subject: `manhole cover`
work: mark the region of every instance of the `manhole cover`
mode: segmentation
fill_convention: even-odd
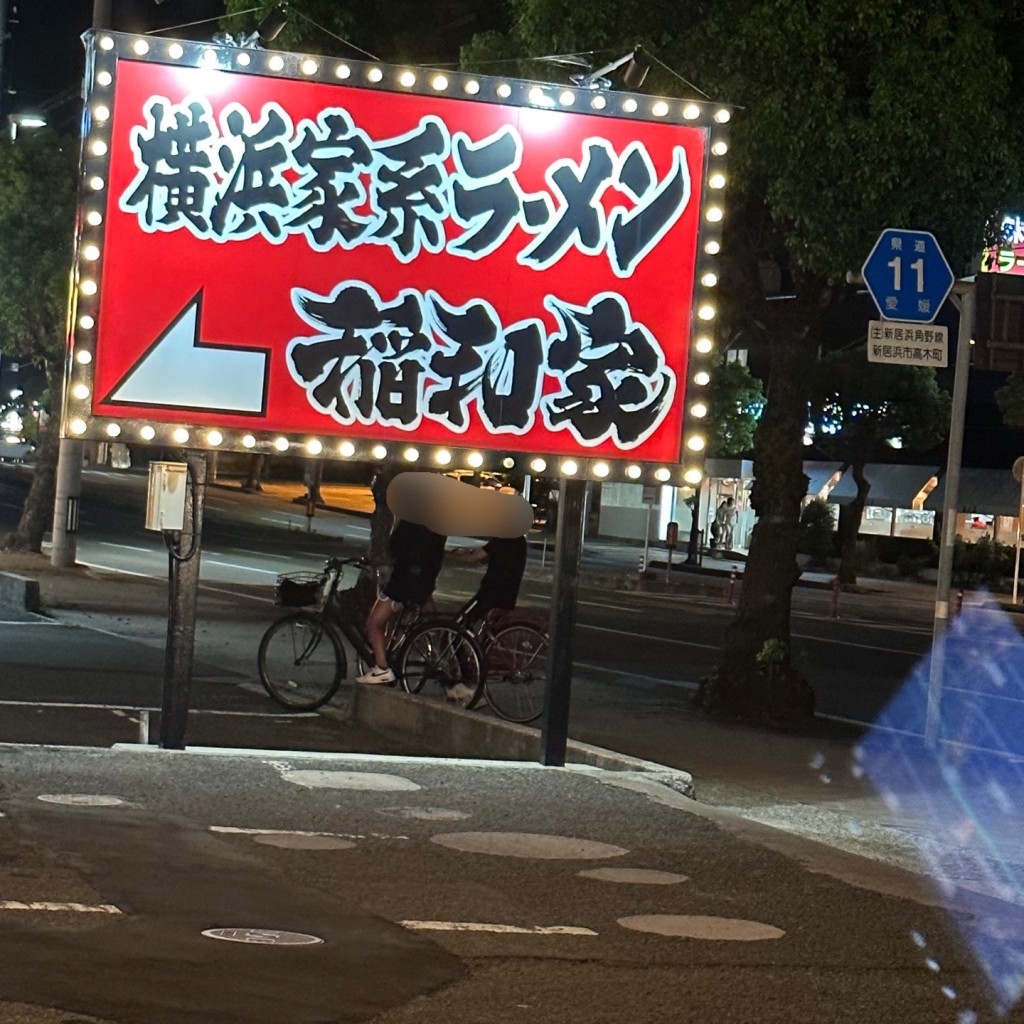
[[[323,943],[323,939],[310,934],[254,928],[215,928],[202,931],[202,936],[227,941],[255,944],[272,945],[311,945]]]

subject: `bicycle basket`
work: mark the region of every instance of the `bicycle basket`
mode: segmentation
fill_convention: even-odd
[[[284,607],[298,607],[311,606],[317,603],[324,580],[323,574],[314,572],[292,572],[279,575],[275,588],[275,604]]]

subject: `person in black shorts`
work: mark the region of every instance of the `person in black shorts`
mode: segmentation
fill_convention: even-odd
[[[486,563],[487,568],[474,598],[476,603],[473,612],[474,617],[483,617],[496,610],[510,610],[515,608],[527,560],[527,544],[525,536],[511,538],[492,537],[480,548],[455,554],[456,560],[468,564]]]
[[[355,681],[364,684],[385,684],[395,681],[394,673],[387,661],[388,623],[407,604],[432,605],[432,596],[444,557],[446,538],[419,524],[406,520],[399,520],[389,538],[392,568],[389,580],[368,616],[365,631],[373,651],[375,664]]]

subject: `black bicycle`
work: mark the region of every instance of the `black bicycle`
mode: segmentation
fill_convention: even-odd
[[[258,650],[258,670],[263,685],[274,699],[291,710],[314,710],[330,701],[348,675],[348,661],[343,640],[347,640],[355,653],[357,675],[373,664],[374,656],[363,630],[369,607],[354,600],[358,588],[340,590],[345,567],[353,567],[372,578],[372,587],[366,589],[375,597],[379,586],[379,568],[361,558],[327,560],[322,572],[294,572],[280,575],[275,588],[275,600],[280,606],[301,609],[279,619],[266,630]],[[477,699],[483,680],[482,660],[469,646],[471,642],[449,636],[443,623],[424,635],[422,627],[432,624],[418,605],[406,605],[391,624],[388,640],[388,660],[397,678],[409,692],[417,692],[429,682],[436,681],[461,704],[468,704],[467,690]],[[409,648],[415,633],[416,647]]]

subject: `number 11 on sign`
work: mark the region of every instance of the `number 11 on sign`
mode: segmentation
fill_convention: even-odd
[[[886,264],[893,270],[893,290],[897,292],[902,291],[902,256],[897,255]],[[916,289],[918,293],[924,293],[924,258],[919,258],[910,263],[910,269],[916,273]]]

